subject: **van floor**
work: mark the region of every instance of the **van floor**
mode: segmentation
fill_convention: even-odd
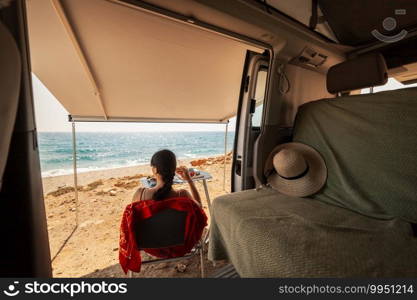
[[[212,273],[211,273],[209,277],[216,278],[240,278],[239,274],[237,272],[232,264],[227,264],[225,265]]]

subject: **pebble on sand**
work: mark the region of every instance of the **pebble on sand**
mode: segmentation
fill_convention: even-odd
[[[176,271],[182,273],[184,273],[186,270],[187,266],[185,264],[179,263],[175,266]]]

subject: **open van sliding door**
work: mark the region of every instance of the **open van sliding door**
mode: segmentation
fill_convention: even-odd
[[[268,69],[268,63],[269,59],[267,55],[248,51],[246,57],[245,66],[242,81],[238,111],[236,123],[236,130],[232,170],[232,192],[255,188],[255,183],[253,175],[253,164],[254,144],[260,133],[262,121],[264,96]]]

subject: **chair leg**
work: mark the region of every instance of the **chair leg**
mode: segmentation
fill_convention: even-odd
[[[205,274],[204,261],[204,241],[203,239],[201,243],[200,254],[200,264],[201,274],[201,278],[205,278]]]

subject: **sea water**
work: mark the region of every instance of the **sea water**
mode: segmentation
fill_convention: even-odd
[[[175,153],[178,159],[186,159],[220,155],[224,153],[224,132],[78,132],[76,136],[77,148],[77,162],[78,172],[82,172],[138,165],[149,164],[152,154],[161,149],[169,149]],[[72,142],[72,132],[38,132],[38,138],[42,173],[43,177],[71,174],[73,165]],[[228,152],[233,149],[234,137],[234,132],[229,132],[227,146]]]

